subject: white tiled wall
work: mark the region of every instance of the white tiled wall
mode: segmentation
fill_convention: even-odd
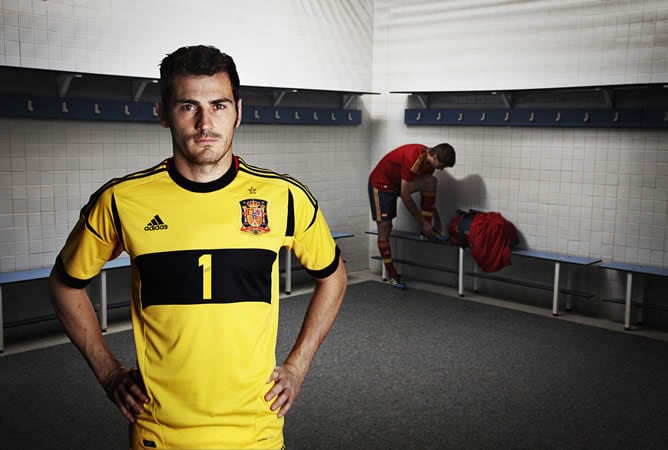
[[[90,195],[108,179],[148,167],[171,155],[171,140],[168,132],[158,125],[138,124],[0,119],[0,272],[50,266]],[[338,231],[354,232],[360,238],[366,228],[368,212],[362,183],[368,167],[368,132],[366,127],[330,127],[242,125],[236,132],[234,151],[252,164],[293,175],[308,185],[317,198],[331,228]],[[351,265],[366,265],[366,250],[363,255],[347,242],[341,241],[341,247],[349,246]]]
[[[457,165],[439,175],[438,205],[444,216],[453,218],[457,208],[499,211],[519,229],[525,245],[543,250],[668,267],[668,137],[664,130],[549,129],[490,127],[394,127],[388,148],[376,149],[376,161],[388,149],[406,142],[417,142],[433,145],[440,142],[449,142],[455,146],[457,153]],[[415,228],[415,224],[408,218],[402,225]]]
[[[539,249],[668,267],[668,133],[659,130],[561,129],[454,127],[408,127],[403,124],[403,112],[407,102],[405,94],[391,94],[372,99],[370,109],[380,125],[373,130],[371,160],[374,165],[384,153],[405,142],[433,143],[450,142],[457,148],[458,165],[440,178],[439,205],[451,218],[457,208],[500,211],[519,228],[525,244]],[[664,0],[636,1],[567,1],[499,2],[429,1],[407,3],[396,0],[378,0],[374,16],[374,89],[383,92],[467,89],[483,90],[498,87],[523,88],[615,83],[668,82],[668,2]],[[411,221],[400,217],[399,225],[412,226]]]

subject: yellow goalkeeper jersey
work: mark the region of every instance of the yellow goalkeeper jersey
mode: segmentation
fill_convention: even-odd
[[[283,245],[293,250],[304,267],[316,278],[325,278],[337,268],[339,251],[315,199],[305,186],[289,176],[252,166],[235,156],[229,172],[212,183],[196,183],[179,176],[169,158],[153,168],[109,181],[91,196],[56,262],[64,281],[73,287],[84,287],[101,269],[106,262],[124,251],[130,255],[132,264],[131,310],[137,361],[150,401],[132,429],[132,448],[280,448],[283,444],[283,419],[278,419],[263,397],[271,386],[267,382],[276,364],[275,355],[279,306],[278,253]]]

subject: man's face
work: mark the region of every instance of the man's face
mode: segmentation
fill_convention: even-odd
[[[202,75],[181,75],[174,78],[172,104],[160,106],[160,120],[163,127],[170,128],[172,136],[174,154],[175,158],[184,159],[189,165],[206,165],[229,164],[232,156],[231,152],[234,130],[239,125],[241,117],[241,100],[235,106],[230,80],[227,73],[221,72],[212,76]]]
[[[436,155],[433,155],[429,153],[427,155],[427,159],[431,167],[438,170],[443,170],[446,166],[438,159]]]

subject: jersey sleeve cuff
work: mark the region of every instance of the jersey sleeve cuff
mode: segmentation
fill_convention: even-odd
[[[322,269],[318,270],[310,270],[306,268],[306,272],[310,274],[313,278],[321,279],[325,278],[334,273],[338,267],[340,258],[340,250],[337,244],[335,251],[335,255],[334,259],[330,265]]]
[[[80,289],[84,288],[91,282],[92,278],[88,279],[80,279],[70,276],[66,271],[62,260],[59,254],[54,265],[54,270],[58,277],[63,283],[72,288]]]

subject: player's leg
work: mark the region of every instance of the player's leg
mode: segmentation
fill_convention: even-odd
[[[421,195],[421,213],[424,218],[431,223],[432,223],[434,231],[439,239],[441,239],[440,235],[442,228],[442,224],[436,208],[437,178],[431,175],[426,175],[416,178],[413,183],[414,191],[415,192],[419,191]]]
[[[390,239],[392,228],[392,221],[396,215],[396,207],[398,191],[388,192],[383,192],[369,185],[369,193],[372,216],[376,222],[378,231],[377,246],[389,280],[393,287],[400,289],[405,289],[406,287],[398,274],[393,262],[390,243]]]

